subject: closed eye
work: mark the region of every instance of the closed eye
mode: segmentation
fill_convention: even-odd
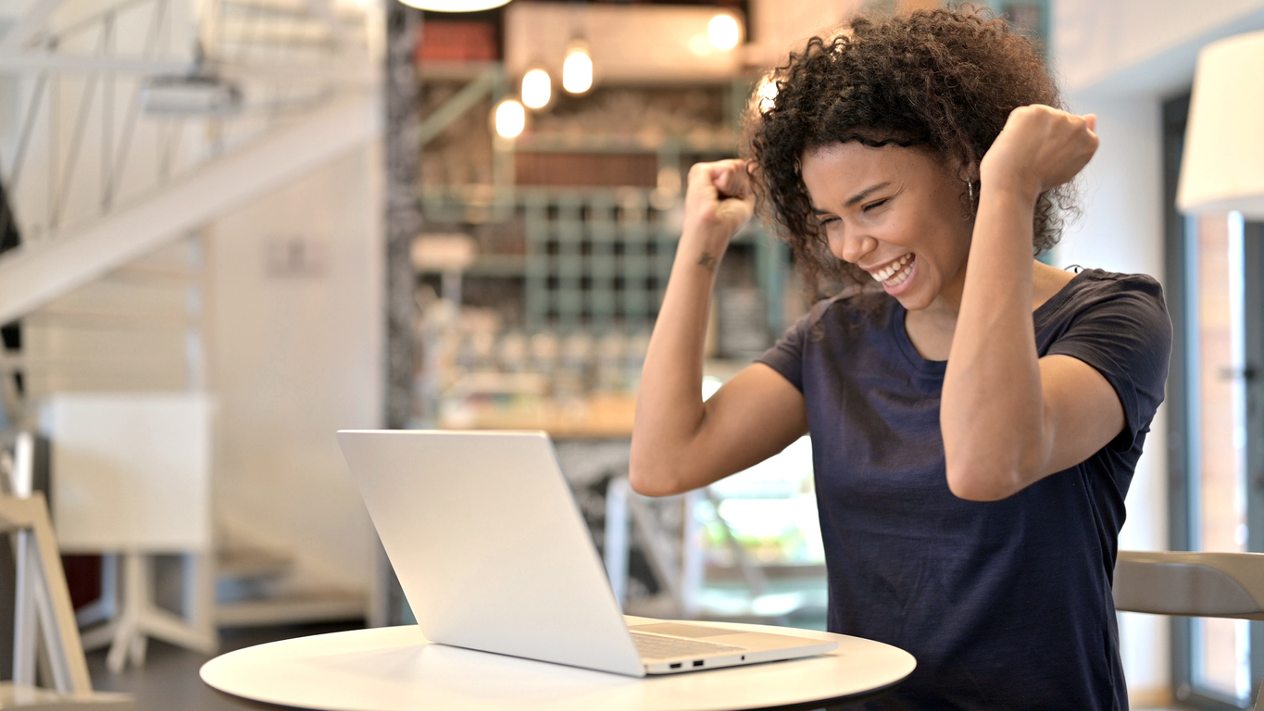
[[[864,205],[862,209],[865,212],[870,212],[879,208],[887,204],[890,200],[890,198],[884,198]]]
[[[821,227],[826,227],[830,225],[839,221],[839,218],[835,216],[818,216],[818,225]]]

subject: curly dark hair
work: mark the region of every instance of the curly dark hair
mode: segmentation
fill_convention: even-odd
[[[800,169],[804,152],[837,142],[857,141],[871,147],[894,145],[926,149],[948,164],[976,166],[1000,132],[1013,108],[1036,103],[1063,108],[1059,93],[1036,47],[1001,21],[971,8],[963,10],[933,10],[886,18],[856,17],[833,38],[814,37],[769,76],[779,90],[771,106],[758,106],[756,96],[747,117],[745,150],[762,214],[790,246],[810,290],[819,298],[839,286],[871,282],[855,267],[833,258],[814,218]],[[1050,249],[1060,238],[1062,210],[1075,210],[1073,188],[1065,185],[1040,195],[1035,208],[1033,254]],[[978,204],[962,204],[967,216],[973,216]],[[978,194],[977,171],[968,178]]]

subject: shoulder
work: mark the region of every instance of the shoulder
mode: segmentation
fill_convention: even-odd
[[[1153,376],[1164,378],[1172,340],[1172,325],[1159,282],[1152,277],[1142,274],[1122,274],[1093,269],[1080,272],[1052,301],[1057,301],[1037,319],[1038,346],[1043,352],[1073,355],[1102,369],[1134,367],[1142,361],[1154,363]]]
[[[1113,368],[1120,364],[1134,364],[1141,360],[1154,362],[1154,374],[1165,376],[1172,338],[1172,325],[1159,282],[1152,277],[1142,274],[1122,274],[1093,269],[1082,271],[1036,314],[1037,346],[1040,353],[1073,355],[1102,369]]]
[[[1050,299],[1044,320],[1050,325],[1062,324],[1069,325],[1086,318],[1107,314],[1126,314],[1153,327],[1170,322],[1161,284],[1150,275],[1118,273],[1097,269],[1085,269],[1077,274],[1060,292]]]
[[[1129,437],[1119,441],[1128,449],[1139,443],[1136,438],[1146,427],[1163,398],[1171,351],[1172,327],[1159,282],[1145,274],[1122,274],[1098,270],[1085,270],[1076,276],[1061,295],[1062,299],[1038,331],[1038,347],[1044,355],[1066,355],[1077,359],[1096,369],[1112,386],[1124,410]]]
[[[1148,301],[1163,303],[1163,290],[1161,284],[1154,278],[1145,274],[1118,273],[1099,269],[1085,269],[1068,283],[1069,295],[1075,300],[1082,302],[1094,302],[1129,295],[1143,298]]]

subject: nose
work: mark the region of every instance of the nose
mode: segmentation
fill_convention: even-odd
[[[830,248],[834,256],[846,262],[854,264],[860,261],[863,257],[871,252],[877,245],[876,239],[869,235],[852,233],[848,234],[838,230],[842,234],[832,235],[830,239]]]

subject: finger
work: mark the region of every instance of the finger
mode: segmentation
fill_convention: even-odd
[[[715,163],[697,163],[690,167],[687,178],[687,192],[692,194],[716,196],[718,191],[713,178]]]
[[[744,161],[738,160],[729,160],[721,163],[715,172],[714,182],[721,195],[741,198],[749,195],[749,183]]]

